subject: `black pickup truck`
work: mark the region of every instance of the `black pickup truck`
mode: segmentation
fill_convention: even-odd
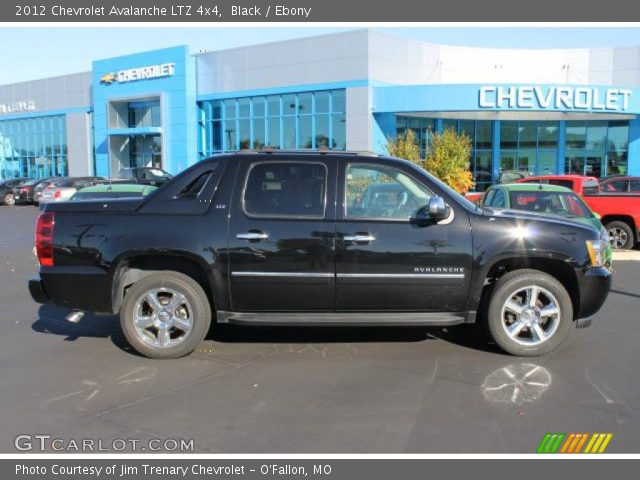
[[[248,152],[216,156],[194,165],[145,198],[66,202],[46,206],[36,225],[36,246],[41,272],[29,281],[30,294],[38,303],[52,302],[75,310],[118,314],[126,338],[139,353],[154,358],[176,358],[192,352],[206,335],[212,322],[263,325],[422,325],[443,326],[482,322],[498,346],[513,355],[536,356],[553,350],[602,306],[610,290],[611,274],[602,264],[606,233],[562,218],[518,211],[488,209],[475,206],[428,173],[404,160],[354,153]]]

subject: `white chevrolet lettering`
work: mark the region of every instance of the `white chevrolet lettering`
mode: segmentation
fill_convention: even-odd
[[[632,90],[613,88],[603,89],[598,87],[544,86],[518,85],[520,86],[481,86],[478,91],[478,104],[480,109],[511,109],[534,110],[539,109],[595,111],[625,111],[629,109]]]

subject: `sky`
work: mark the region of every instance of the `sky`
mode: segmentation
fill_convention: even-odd
[[[188,27],[138,27],[0,27],[0,85],[90,70],[93,60],[166,47],[187,44],[193,54],[204,50],[215,50],[342,31],[353,30],[353,27]],[[375,29],[388,34],[442,44],[487,47],[538,48],[568,48],[625,46],[640,45],[640,28],[606,27],[434,27],[392,27]]]

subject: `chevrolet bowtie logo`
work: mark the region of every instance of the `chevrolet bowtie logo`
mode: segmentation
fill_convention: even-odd
[[[102,75],[100,79],[100,83],[105,84],[111,84],[115,82],[116,81],[116,77],[115,73],[107,73],[103,75]]]

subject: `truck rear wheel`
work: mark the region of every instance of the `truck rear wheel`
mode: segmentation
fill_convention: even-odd
[[[545,354],[557,348],[571,333],[576,327],[573,320],[573,309],[570,296],[562,284],[550,275],[537,270],[523,269],[510,272],[500,278],[492,292],[487,313],[487,325],[491,336],[501,349],[510,354],[518,356],[537,356]]]
[[[127,291],[120,313],[120,321],[123,332],[127,340],[136,351],[149,358],[177,358],[190,354],[206,336],[210,327],[211,319],[211,309],[208,298],[201,286],[189,276],[176,272],[168,271],[147,276],[137,282]]]
[[[607,223],[606,228],[609,236],[611,247],[614,249],[632,249],[635,243],[634,238],[633,230],[626,222],[620,221],[614,221]]]

